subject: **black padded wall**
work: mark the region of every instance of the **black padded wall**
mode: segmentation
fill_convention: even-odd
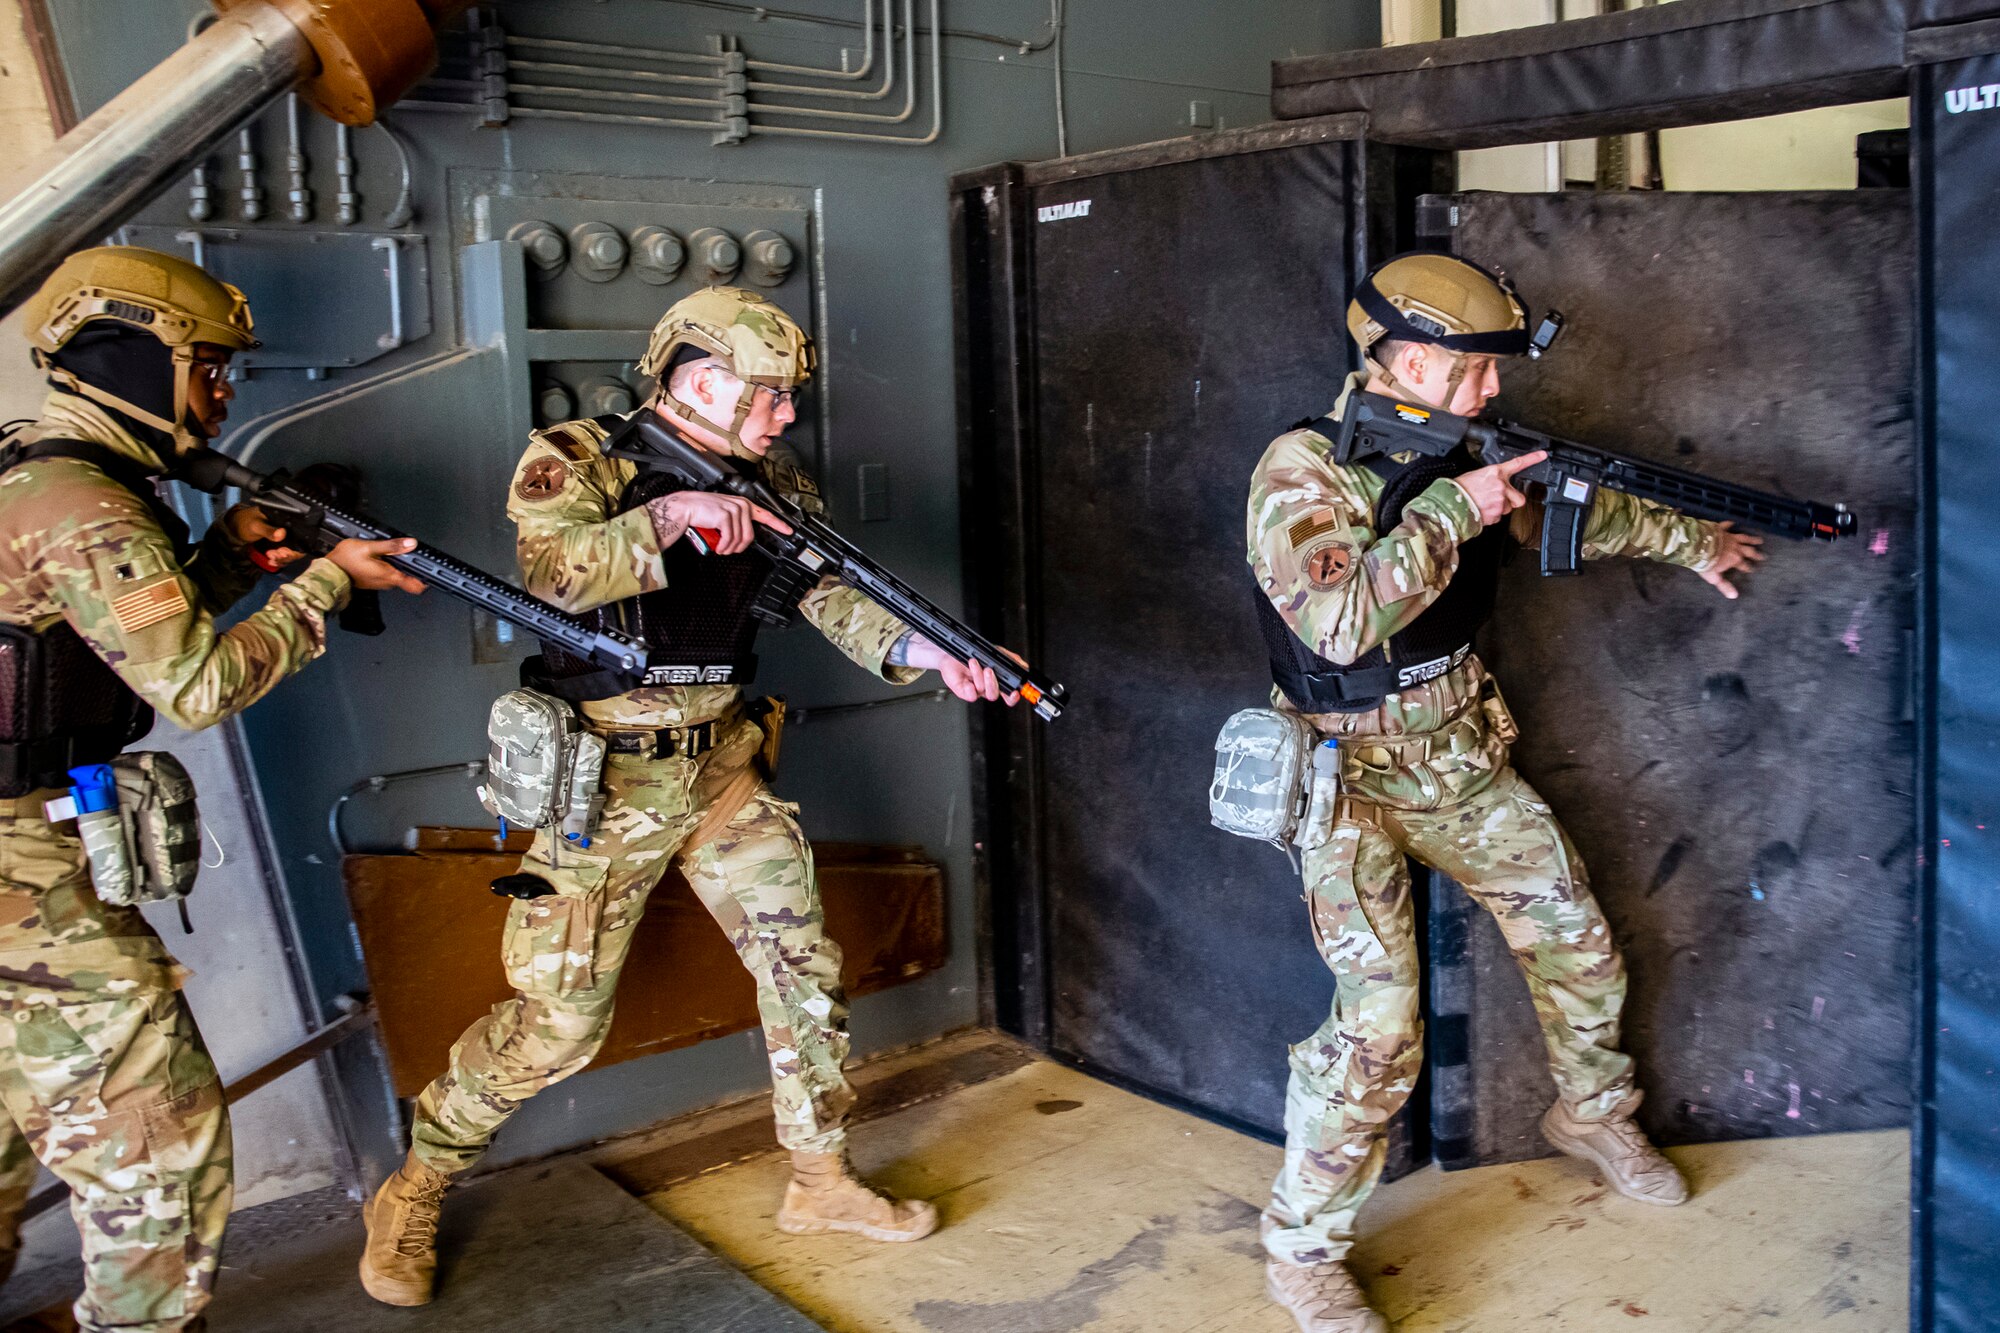
[[[999,1012],[1054,1052],[1092,1070],[1269,1136],[1281,1129],[1287,1046],[1313,1031],[1331,1002],[1332,978],[1315,954],[1296,876],[1279,851],[1213,830],[1205,810],[1214,736],[1227,714],[1269,699],[1244,557],[1248,473],[1270,440],[1300,418],[1327,410],[1350,363],[1341,323],[1369,224],[1357,142],[1300,139],[1291,128],[1256,131],[1246,144],[1158,145],[1112,164],[1052,163],[961,180],[959,197],[969,452],[974,470],[1012,450],[975,504],[1015,516],[992,529],[988,551],[1004,547],[1017,519],[1019,568],[1007,574],[1037,631],[1036,653],[1071,688],[1071,709],[992,771],[995,784],[1014,783],[1016,814],[1030,829],[994,852]],[[1009,973],[1023,994],[1010,1014]]]
[[[2000,520],[2000,382],[1993,371],[2000,332],[2000,245],[1993,218],[2000,149],[2000,113],[1986,96],[2000,80],[2000,55],[1990,54],[1921,69],[1913,98],[1921,207],[1927,444],[1930,448],[1930,663],[1933,674],[1932,786],[1928,796],[1919,1027],[1919,1113],[1915,1151],[1913,1323],[1918,1329],[1960,1333],[1991,1329],[2000,1306],[2000,1268],[1993,1260],[2000,1233],[2000,894],[2000,604],[1996,603],[1994,553]]]
[[[1774,541],[1741,600],[1729,603],[1691,573],[1643,560],[1595,561],[1579,579],[1542,579],[1528,551],[1510,569],[1484,651],[1524,729],[1515,762],[1548,798],[1578,844],[1631,967],[1626,1047],[1639,1057],[1648,1129],[1669,1144],[1868,1128],[1907,1122],[1914,848],[1913,729],[1909,688],[1913,597],[1912,234],[1907,191],[1818,194],[1458,195],[1454,250],[1512,274],[1537,310],[1553,304],[1571,317],[1564,341],[1541,363],[1509,363],[1497,412],[1551,432],[1784,494],[1851,504],[1860,535],[1837,546]],[[1440,1024],[1464,1023],[1470,1067],[1453,1078],[1437,1072],[1433,1121],[1440,1160],[1463,1165],[1545,1153],[1535,1122],[1553,1097],[1523,985],[1490,920],[1454,889],[1434,896],[1431,963]]]

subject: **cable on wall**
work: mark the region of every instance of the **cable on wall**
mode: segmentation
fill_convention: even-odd
[[[1051,0],[1051,13],[1050,24],[1052,33],[1057,147],[1058,157],[1069,156],[1066,120],[1064,66],[1065,0]]]

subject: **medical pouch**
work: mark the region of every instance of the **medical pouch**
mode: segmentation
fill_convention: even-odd
[[[534,689],[521,688],[508,692],[495,701],[489,717],[489,746],[484,783],[475,789],[486,811],[523,830],[559,827],[566,836],[586,838],[603,800],[599,792],[604,754],[604,740],[586,730],[571,704]]]
[[[1239,711],[1226,721],[1216,740],[1214,775],[1209,793],[1211,824],[1231,833],[1261,840],[1286,849],[1297,840],[1311,804],[1314,753],[1320,738],[1300,716],[1270,708],[1255,708]]]
[[[180,761],[168,753],[136,752],[117,755],[109,764],[116,790],[117,829],[97,817],[81,816],[78,821],[97,894],[107,905],[126,906],[183,899],[192,891],[200,866],[200,822],[193,783]]]

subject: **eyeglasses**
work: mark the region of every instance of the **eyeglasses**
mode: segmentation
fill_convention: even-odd
[[[766,386],[758,385],[759,389],[772,396],[772,406],[774,410],[780,407],[796,407],[800,390],[795,389],[787,390],[778,390]]]

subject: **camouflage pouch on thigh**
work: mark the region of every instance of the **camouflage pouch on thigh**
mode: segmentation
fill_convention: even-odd
[[[183,899],[191,892],[200,867],[200,822],[193,783],[182,764],[172,755],[156,751],[121,754],[111,761],[117,789],[118,808],[129,848],[132,872],[129,889],[115,897],[99,895],[115,905],[124,906]]]
[[[586,846],[604,800],[600,789],[605,750],[604,739],[588,731],[572,706],[550,695],[526,688],[510,691],[497,699],[490,713],[486,780],[476,791],[488,812],[523,829],[556,828],[568,840]]]
[[[1338,792],[1338,756],[1301,717],[1275,709],[1258,708],[1239,711],[1227,720],[1217,738],[1214,774],[1209,792],[1211,823],[1224,831],[1269,842],[1290,854],[1294,846],[1309,850],[1324,843],[1331,833]]]

